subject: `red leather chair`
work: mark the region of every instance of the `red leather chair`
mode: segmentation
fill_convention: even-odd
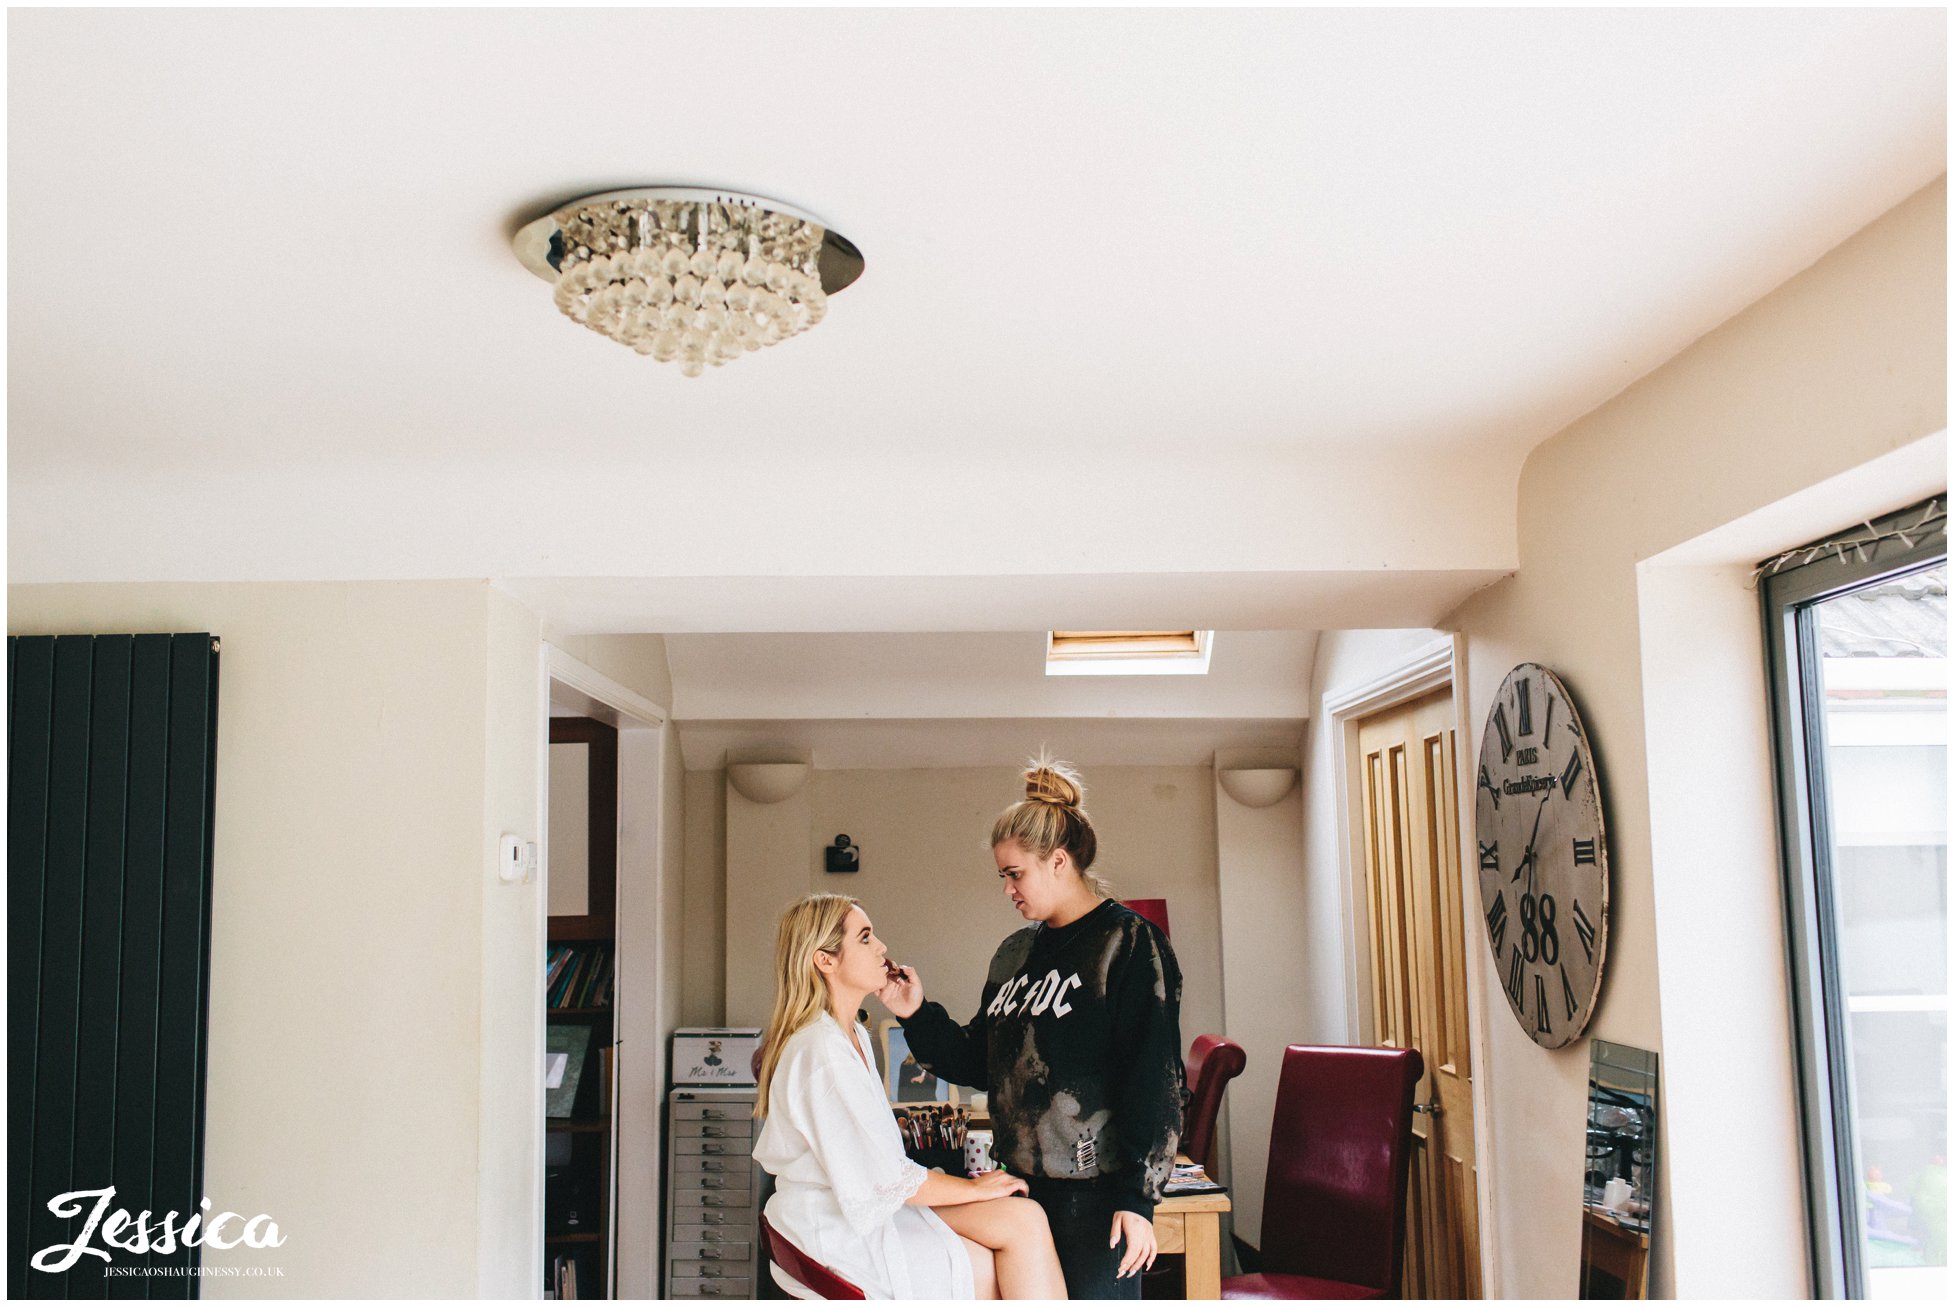
[[[1189,1096],[1180,1151],[1213,1174],[1215,1131],[1219,1108],[1228,1082],[1242,1073],[1246,1062],[1245,1050],[1235,1041],[1216,1035],[1201,1035],[1194,1040],[1185,1062]],[[1184,1258],[1179,1253],[1162,1254],[1155,1268],[1143,1273],[1142,1298],[1156,1300],[1185,1300]]]
[[[1186,1078],[1190,1091],[1181,1151],[1213,1174],[1213,1152],[1218,1111],[1228,1082],[1242,1073],[1246,1062],[1245,1052],[1239,1044],[1222,1036],[1201,1034],[1193,1043],[1185,1062]]]
[[[1260,1273],[1224,1278],[1223,1299],[1395,1298],[1401,1293],[1413,1100],[1424,1066],[1416,1050],[1294,1046],[1286,1048],[1276,1100],[1264,1203]]]
[[[847,1300],[865,1300],[865,1295],[861,1289],[805,1254],[796,1246],[778,1233],[761,1213],[759,1225],[767,1254],[773,1266],[773,1278],[783,1291],[796,1299]]]

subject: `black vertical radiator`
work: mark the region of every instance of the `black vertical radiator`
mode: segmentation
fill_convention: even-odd
[[[49,1205],[60,1194],[115,1188],[108,1209],[187,1219],[201,1209],[219,643],[208,634],[9,638],[8,1078],[8,1288],[10,1297],[198,1297],[198,1249],[139,1255],[107,1246],[99,1228],[88,1245],[112,1253],[118,1274],[86,1254],[61,1273],[33,1268],[36,1252],[76,1241],[97,1200],[82,1200],[80,1216],[60,1217]]]

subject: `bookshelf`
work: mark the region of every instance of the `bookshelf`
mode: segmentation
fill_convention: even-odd
[[[615,987],[616,731],[607,724],[586,718],[551,718],[551,910],[548,920],[543,996],[550,1053],[563,1061],[557,1089],[546,1090],[543,1260],[545,1297],[612,1298],[614,1178]],[[559,833],[564,852],[558,861]]]

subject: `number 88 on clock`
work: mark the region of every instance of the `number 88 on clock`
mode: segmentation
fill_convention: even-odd
[[[1495,966],[1508,1002],[1525,1032],[1544,1048],[1559,1048],[1573,1041],[1589,1023],[1598,995],[1605,956],[1608,896],[1607,853],[1598,775],[1585,726],[1562,680],[1540,664],[1521,663],[1506,676],[1487,717],[1479,754],[1475,796],[1475,842],[1482,911]]]

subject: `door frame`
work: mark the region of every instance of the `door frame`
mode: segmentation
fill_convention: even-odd
[[[536,878],[540,902],[534,944],[533,974],[541,976],[548,950],[549,725],[553,704],[562,700],[618,729],[617,878],[613,911],[615,987],[613,1033],[620,1050],[612,1068],[616,1082],[653,1085],[650,1095],[633,1097],[638,1110],[627,1110],[625,1097],[614,1089],[609,1171],[611,1187],[608,1281],[616,1298],[636,1297],[643,1286],[627,1285],[618,1234],[650,1237],[652,1281],[657,1281],[662,1240],[662,1185],[656,1183],[662,1145],[661,1102],[666,1060],[665,1041],[657,1026],[664,1003],[657,952],[665,937],[659,893],[630,898],[626,865],[649,856],[658,865],[663,830],[676,815],[666,812],[662,774],[668,713],[658,705],[545,640],[539,667]],[[546,1130],[540,1074],[534,1086],[534,1152],[537,1182],[533,1196],[534,1260],[533,1285],[542,1285]],[[627,1147],[636,1158],[650,1157],[653,1183],[648,1194],[626,1189],[619,1167]],[[650,969],[623,947],[627,920],[635,937],[649,941]],[[547,1016],[538,988],[535,1066],[543,1064]],[[652,1038],[625,1039],[625,1035],[656,1031]],[[625,985],[631,985],[634,1003],[623,1002]]]
[[[1475,752],[1464,745],[1471,739],[1465,689],[1463,640],[1447,633],[1414,650],[1367,681],[1324,698],[1323,727],[1330,732],[1340,874],[1338,886],[1344,934],[1346,1037],[1357,1044],[1375,1042],[1375,1015],[1371,992],[1370,924],[1364,865],[1352,844],[1364,821],[1358,733],[1360,720],[1444,688],[1451,692],[1460,747],[1455,749],[1455,793],[1472,795],[1468,760]],[[1485,1298],[1503,1297],[1504,1276],[1498,1256],[1497,1215],[1492,1201],[1495,1160],[1491,1130],[1492,1073],[1487,1035],[1484,950],[1469,906],[1479,901],[1471,844],[1473,825],[1468,807],[1461,801],[1458,824],[1460,903],[1468,918],[1460,923],[1469,964],[1465,967],[1469,1046],[1473,1064],[1472,1086],[1481,1286]]]

